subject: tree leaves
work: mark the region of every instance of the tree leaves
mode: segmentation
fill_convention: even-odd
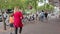
[[[43,6],[38,7],[38,10],[45,10],[52,11],[54,8],[54,6],[47,3],[48,4],[44,4]]]
[[[30,5],[34,7],[35,1],[38,1],[36,0],[0,0],[1,4],[0,2],[0,8],[11,8],[15,6],[20,6],[22,9],[23,7],[26,8],[29,4],[30,2]]]

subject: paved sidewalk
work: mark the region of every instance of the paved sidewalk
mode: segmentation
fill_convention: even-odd
[[[38,23],[38,20],[37,23],[31,24],[33,23],[25,25],[23,28],[22,34],[60,34],[60,23],[59,19],[52,19],[54,20],[50,20],[48,23],[48,21],[43,23],[41,22]],[[10,31],[9,26],[5,32],[4,30],[0,28],[0,34],[10,34]],[[13,29],[13,34],[14,34],[14,30]]]

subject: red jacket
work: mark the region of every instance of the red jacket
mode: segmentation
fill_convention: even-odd
[[[14,26],[17,27],[23,27],[22,21],[23,17],[23,16],[22,12],[16,11],[14,14]]]

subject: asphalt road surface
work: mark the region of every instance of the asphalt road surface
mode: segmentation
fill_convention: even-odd
[[[44,22],[36,21],[36,24],[35,22],[24,25],[23,29],[21,34],[60,34],[60,19],[52,19]],[[5,30],[7,31],[3,30],[3,26],[4,25],[0,26],[0,34],[10,34],[10,28],[11,27],[7,26],[7,30]],[[14,34],[14,28],[13,30],[13,34]],[[1,24],[0,23],[0,25],[1,25]]]

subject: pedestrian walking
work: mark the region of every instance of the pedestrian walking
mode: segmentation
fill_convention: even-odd
[[[36,21],[38,17],[39,12],[38,14],[38,10],[36,13]]]
[[[39,21],[40,19],[43,23],[44,17],[44,11],[42,9],[42,12],[40,14]]]
[[[9,18],[10,28],[10,34],[12,34],[13,27],[14,19],[12,13]]]
[[[18,32],[18,28],[20,28],[19,33],[20,34],[21,34],[23,25],[22,23],[23,15],[21,11],[20,12],[19,7],[15,7],[14,10],[14,15],[13,13],[14,17],[14,22],[15,34],[19,34],[16,32]]]
[[[45,13],[44,16],[45,14],[45,19],[47,19],[48,13],[46,11]]]
[[[34,15],[33,13],[32,18],[32,20],[35,20]]]
[[[7,17],[8,16],[6,12],[3,12],[4,24],[4,28],[6,31],[6,25],[7,25],[6,21]]]

